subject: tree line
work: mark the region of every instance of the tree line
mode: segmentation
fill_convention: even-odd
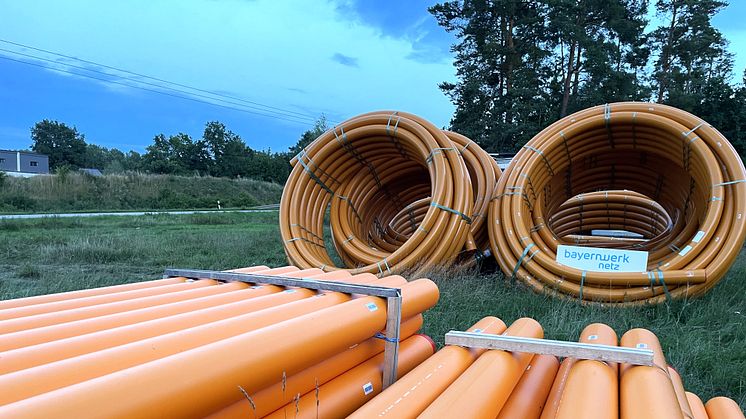
[[[719,129],[734,145],[742,156],[746,153],[746,83],[732,84],[733,56],[727,50],[728,43],[722,33],[712,25],[712,18],[728,4],[724,0],[656,0],[654,6],[659,25],[652,28],[647,18],[648,0],[456,0],[437,4],[428,9],[440,25],[458,37],[453,47],[458,82],[439,85],[456,106],[450,128],[472,138],[488,150],[496,152],[514,152],[545,127],[562,117],[590,106],[619,101],[651,101],[671,105],[693,113]]]
[[[48,156],[51,171],[87,168],[98,168],[109,174],[130,171],[137,171],[161,174],[190,175],[206,175],[218,177],[249,178],[284,184],[290,172],[289,160],[302,149],[327,129],[325,117],[318,118],[313,128],[304,132],[295,145],[285,152],[254,150],[245,143],[238,134],[231,131],[222,122],[212,121],[207,123],[201,138],[196,139],[184,133],[167,136],[163,134],[156,135],[144,154],[134,151],[124,152],[115,148],[109,148],[87,143],[84,134],[62,122],[47,120],[37,122],[31,130],[32,150]]]

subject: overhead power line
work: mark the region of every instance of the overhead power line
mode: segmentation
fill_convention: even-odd
[[[4,52],[54,64],[77,69],[84,71],[107,76],[115,77],[120,80],[126,80],[141,84],[171,91],[197,97],[203,98],[209,101],[215,101],[248,108],[263,112],[281,115],[291,118],[297,119],[301,119],[305,122],[314,122],[316,119],[308,116],[301,117],[290,114],[277,112],[250,105],[245,105],[237,102],[220,99],[201,94],[189,92],[184,90],[166,87],[159,84],[142,81],[131,77],[124,77],[112,74],[102,71],[72,64],[66,63],[60,63],[54,60],[42,57],[1,48],[0,52]]]
[[[58,66],[64,66],[133,82],[190,96],[200,97],[208,101],[203,101],[185,97],[180,95],[166,94],[166,95],[236,110],[244,111],[248,113],[265,116],[270,116],[287,121],[303,123],[316,122],[316,117],[303,113],[264,104],[235,96],[213,92],[208,90],[151,76],[121,68],[83,59],[53,51],[7,40],[0,38],[0,42],[18,47],[25,48],[83,63],[132,75],[124,76],[73,64],[61,62],[38,56],[0,48],[4,52],[51,63]],[[77,73],[41,65],[37,66],[97,80],[102,82],[117,84],[148,91],[153,91],[157,93],[166,93],[142,87]],[[260,112],[253,112],[235,108],[231,106],[221,105],[213,102],[218,102],[247,108]],[[33,64],[23,60],[6,59],[26,64]],[[192,91],[173,88],[166,85],[181,87]],[[140,78],[151,80],[159,83],[154,83],[141,80]],[[200,92],[205,94],[193,93]]]
[[[105,83],[114,84],[155,93],[163,95],[205,104],[250,114],[302,124],[307,126],[312,124],[310,122],[291,119],[280,116],[257,112],[249,110],[207,101],[187,96],[183,96],[169,93],[166,91],[147,88],[130,84],[79,73],[34,62],[12,58],[0,55],[0,59],[38,67],[99,81]]]

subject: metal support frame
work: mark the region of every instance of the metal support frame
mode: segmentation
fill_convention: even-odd
[[[584,343],[498,335],[493,335],[469,332],[451,331],[445,335],[445,344],[476,348],[494,349],[518,352],[553,355],[557,356],[610,362],[625,363],[636,365],[654,366],[653,359],[653,351],[649,349],[642,349]]]
[[[284,276],[264,275],[259,274],[204,270],[178,269],[165,269],[163,278],[180,277],[191,279],[210,279],[225,282],[241,282],[253,284],[264,284],[311,289],[321,291],[328,291],[371,296],[386,298],[387,312],[385,335],[380,337],[385,341],[384,350],[383,387],[384,389],[395,382],[397,378],[397,370],[400,334],[402,296],[400,288],[396,288],[318,280],[293,278]]]

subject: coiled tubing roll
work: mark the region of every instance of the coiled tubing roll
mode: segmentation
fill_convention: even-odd
[[[631,191],[621,190],[617,191],[591,192],[578,195],[562,204],[549,219],[547,225],[556,236],[571,241],[576,245],[584,244],[609,248],[641,247],[641,243],[658,236],[672,226],[672,220],[666,211],[657,203],[641,194]],[[601,235],[588,235],[595,230],[612,230],[634,233],[641,237],[612,237]]]
[[[699,118],[679,109],[659,104],[623,102],[589,108],[559,120],[534,137],[516,156],[498,182],[496,198],[490,206],[489,220],[490,243],[497,262],[507,275],[520,279],[536,290],[599,301],[623,304],[658,303],[670,298],[700,295],[712,287],[723,277],[741,249],[746,233],[743,214],[746,207],[746,179],[743,163],[730,143],[714,128]],[[619,247],[649,252],[647,271],[631,273],[586,272],[559,264],[555,260],[558,244],[576,244],[573,237],[565,237],[568,232],[579,233],[591,226],[587,221],[599,222],[642,234],[645,240],[628,242]],[[583,193],[611,190],[610,213],[602,202],[599,207],[562,211],[577,204],[571,200]],[[656,202],[655,214],[645,213],[646,199]],[[638,202],[624,207],[624,196]],[[618,192],[621,190],[635,191],[643,197]]]
[[[500,171],[490,156],[470,140],[459,134],[441,130],[418,116],[401,112],[381,111],[359,115],[322,134],[291,161],[293,168],[283,191],[280,207],[280,229],[287,257],[292,264],[306,268],[318,268],[328,271],[348,268],[353,273],[389,274],[416,267],[425,268],[435,265],[452,263],[465,250],[470,252],[487,249],[489,244],[485,224],[485,217]],[[336,267],[324,241],[324,219],[328,208],[332,244],[345,267]]]

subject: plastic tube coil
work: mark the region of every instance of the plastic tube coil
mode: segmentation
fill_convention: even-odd
[[[488,248],[488,235],[485,229],[485,218],[500,170],[490,156],[465,136],[442,130],[414,115],[401,112],[382,111],[365,114],[350,119],[323,134],[292,160],[293,169],[284,189],[280,207],[280,228],[287,257],[292,264],[302,268],[318,268],[328,271],[347,268],[353,273],[391,274],[415,267],[426,267],[453,263],[461,252]],[[332,243],[344,266],[336,266],[327,248],[324,223],[327,209]]]
[[[742,161],[730,143],[713,127],[693,115],[678,109],[658,104],[624,102],[590,108],[561,119],[538,134],[519,152],[499,180],[495,198],[490,206],[488,230],[493,253],[503,272],[523,281],[536,290],[589,300],[623,304],[658,303],[670,298],[699,295],[707,291],[722,278],[737,256],[746,236],[744,213],[746,209],[746,175]],[[591,272],[568,267],[556,262],[557,247],[562,244],[595,246],[648,251],[648,265],[646,272]],[[610,228],[642,234],[642,239],[611,240],[588,237],[590,229]]]

